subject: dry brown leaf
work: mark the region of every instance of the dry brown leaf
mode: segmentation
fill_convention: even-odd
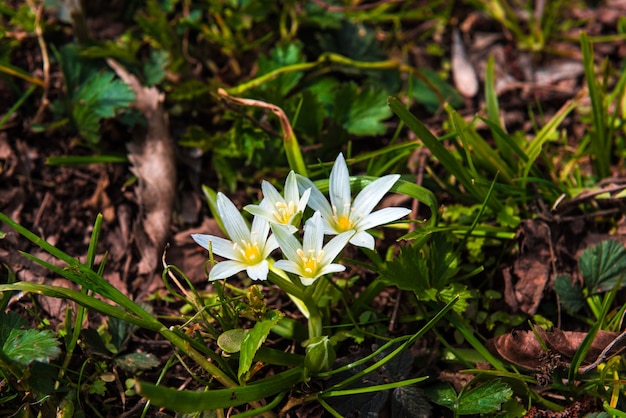
[[[560,356],[561,366],[567,367],[586,336],[588,332],[564,331],[557,329],[547,331],[537,326],[534,331],[519,331],[515,330],[511,332],[492,339],[487,342],[487,346],[493,353],[497,354],[512,364],[531,370],[541,370],[546,367],[547,353],[542,347],[542,341],[549,350]],[[619,337],[619,333],[599,330],[596,335],[592,344],[584,359],[582,364],[591,364],[598,358],[605,349]],[[623,344],[618,345],[610,351],[608,357],[615,355],[623,350]],[[538,334],[541,343],[537,338]]]
[[[528,220],[521,223],[520,238],[520,255],[513,265],[512,269],[505,269],[503,272],[505,280],[505,299],[511,308],[531,315],[535,314],[543,297],[544,291],[550,276],[552,258],[550,248],[551,232],[548,224],[540,220]],[[513,277],[517,279],[515,283]]]
[[[110,58],[107,63],[114,69],[118,76],[126,82],[136,95],[135,107],[142,112],[146,119],[147,129],[144,137],[134,140],[128,147],[133,172],[138,178],[137,196],[140,207],[140,213],[135,223],[135,243],[141,255],[138,267],[138,274],[151,274],[159,264],[162,251],[169,233],[170,224],[175,196],[176,182],[175,151],[173,141],[170,136],[168,118],[162,106],[164,97],[155,87],[148,88],[141,85],[135,76],[129,73],[119,64]]]

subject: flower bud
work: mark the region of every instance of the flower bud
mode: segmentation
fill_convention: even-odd
[[[334,348],[330,340],[327,336],[322,336],[311,339],[306,348],[306,352],[304,364],[308,374],[314,374],[328,370],[329,370],[335,361],[336,355]]]

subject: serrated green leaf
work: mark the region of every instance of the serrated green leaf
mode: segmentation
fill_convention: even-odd
[[[581,287],[575,283],[574,284],[569,276],[558,276],[555,280],[554,285],[554,289],[558,296],[560,305],[568,312],[572,314],[577,312],[584,307],[585,302],[583,293]]]
[[[35,361],[45,363],[55,359],[60,355],[61,351],[59,347],[60,343],[52,332],[48,330],[24,329],[19,329],[13,328],[9,333],[3,342],[2,349],[6,356],[15,361],[24,365],[28,365]]]
[[[498,411],[501,409],[501,404],[509,400],[512,396],[513,392],[510,386],[502,382],[498,378],[484,383],[466,392],[462,393],[458,401],[458,406],[457,413],[461,415],[482,414]]]
[[[135,99],[135,94],[126,83],[118,79],[114,79],[115,75],[111,72],[106,71],[92,75],[83,85],[79,90],[75,98],[76,102],[76,106],[82,106],[89,107],[95,114],[101,118],[109,118],[114,116],[118,110],[128,107]]]
[[[98,379],[98,380],[94,381],[90,387],[89,388],[88,393],[91,394],[97,395],[104,396],[106,392],[106,382],[102,380]]]
[[[376,135],[385,133],[386,128],[382,121],[390,117],[393,114],[386,104],[387,98],[387,94],[370,86],[365,86],[359,89],[355,83],[351,82],[341,86],[336,92],[333,115],[335,121],[350,133],[356,135]]]
[[[278,311],[273,310],[266,313],[267,319],[257,322],[253,328],[245,336],[241,344],[238,373],[238,379],[241,381],[243,377],[247,374],[252,364],[255,355],[260,346],[261,346],[269,334],[271,328],[279,322],[283,315]]]
[[[579,261],[579,265],[583,278],[586,287],[597,292],[602,292],[610,290],[615,287],[621,279],[620,287],[626,286],[626,281],[624,275],[626,268],[626,250],[620,242],[613,240],[607,240],[585,250],[580,257]]]
[[[428,265],[422,251],[422,246],[416,242],[401,248],[399,255],[387,263],[381,273],[381,277],[385,282],[398,287],[403,290],[409,290],[414,292],[420,294],[430,287],[430,281]]]
[[[89,107],[77,105],[73,107],[72,115],[74,122],[79,133],[84,139],[91,143],[97,143],[100,138],[100,118]]]
[[[159,366],[160,362],[154,354],[150,353],[136,352],[121,356],[115,359],[115,364],[127,371],[133,373],[139,370],[147,370]]]
[[[167,68],[170,63],[170,56],[169,52],[162,50],[152,50],[149,55],[148,59],[143,67],[143,72],[146,85],[151,86],[160,83],[165,77],[167,72]]]
[[[463,314],[469,305],[468,299],[472,298],[472,294],[470,290],[468,290],[466,286],[459,283],[454,283],[445,287],[439,291],[438,296],[441,301],[445,303],[452,301],[455,297],[459,296],[459,299],[454,306],[453,310],[459,314]]]

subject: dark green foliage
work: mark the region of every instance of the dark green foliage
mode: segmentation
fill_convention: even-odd
[[[103,119],[112,118],[122,110],[127,108],[135,99],[135,94],[123,81],[116,79],[114,74],[109,70],[104,69],[103,63],[98,61],[81,59],[76,45],[67,45],[58,52],[57,57],[61,64],[66,86],[66,96],[51,105],[53,110],[59,117],[65,116],[70,118],[74,127],[89,144],[97,144],[100,139],[100,124]]]
[[[27,366],[35,362],[47,363],[56,358],[61,354],[60,343],[52,332],[48,330],[39,330],[30,328],[24,319],[17,314],[13,312],[4,313],[0,312],[0,341],[4,355],[9,359],[22,365]]]
[[[555,279],[554,286],[554,290],[559,296],[559,302],[566,311],[570,313],[576,313],[584,307],[584,295],[581,287],[575,283],[574,284],[569,276],[559,276]]]
[[[626,272],[626,250],[623,244],[617,241],[611,240],[601,242],[595,246],[588,249],[583,252],[579,260],[579,265],[585,285],[589,289],[595,292],[604,292],[610,290],[618,285],[622,287],[626,286],[626,281],[624,280]]]
[[[585,305],[586,299],[597,294],[612,291],[617,287],[622,288],[626,286],[624,274],[626,270],[626,248],[620,242],[613,240],[607,240],[585,250],[581,255],[578,261],[583,280],[583,288],[566,276],[560,276],[555,279],[554,288],[559,297],[560,303],[568,313],[578,313]]]
[[[381,273],[382,280],[401,289],[413,291],[419,300],[426,301],[440,301],[446,303],[458,295],[460,299],[455,305],[453,309],[461,314],[468,306],[467,300],[472,295],[465,285],[453,282],[460,269],[460,261],[450,242],[445,234],[433,234],[432,238],[426,244],[418,240],[409,245],[402,247],[399,255],[387,263]]]
[[[443,384],[435,384],[425,389],[426,396],[434,402],[450,409],[459,415],[485,414],[492,413],[500,410],[503,403],[509,400],[512,396],[513,392],[510,386],[498,379],[494,379],[475,386],[468,390],[464,389],[458,395],[451,385],[447,383]]]

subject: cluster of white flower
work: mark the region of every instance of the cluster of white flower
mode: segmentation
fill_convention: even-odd
[[[280,247],[285,258],[276,262],[273,267],[298,275],[303,285],[310,285],[318,278],[326,274],[343,271],[345,266],[333,262],[348,242],[354,245],[374,249],[374,238],[366,230],[401,218],[410,212],[408,208],[390,207],[371,212],[398,179],[400,175],[388,175],[380,178],[367,185],[352,202],[348,169],[342,154],[338,155],[330,175],[329,189],[330,203],[309,178],[290,172],[286,180],[283,197],[267,180],[262,183],[263,199],[259,205],[248,205],[244,209],[255,216],[250,229],[241,214],[230,200],[222,193],[217,194],[217,207],[225,229],[231,241],[212,235],[195,234],[191,237],[201,246],[226,259],[216,264],[209,273],[209,280],[225,279],[245,270],[250,278],[257,280],[267,280],[269,265],[267,259],[274,250]],[[307,205],[316,212],[305,223],[302,243],[295,236]],[[324,246],[324,234],[335,236]]]

